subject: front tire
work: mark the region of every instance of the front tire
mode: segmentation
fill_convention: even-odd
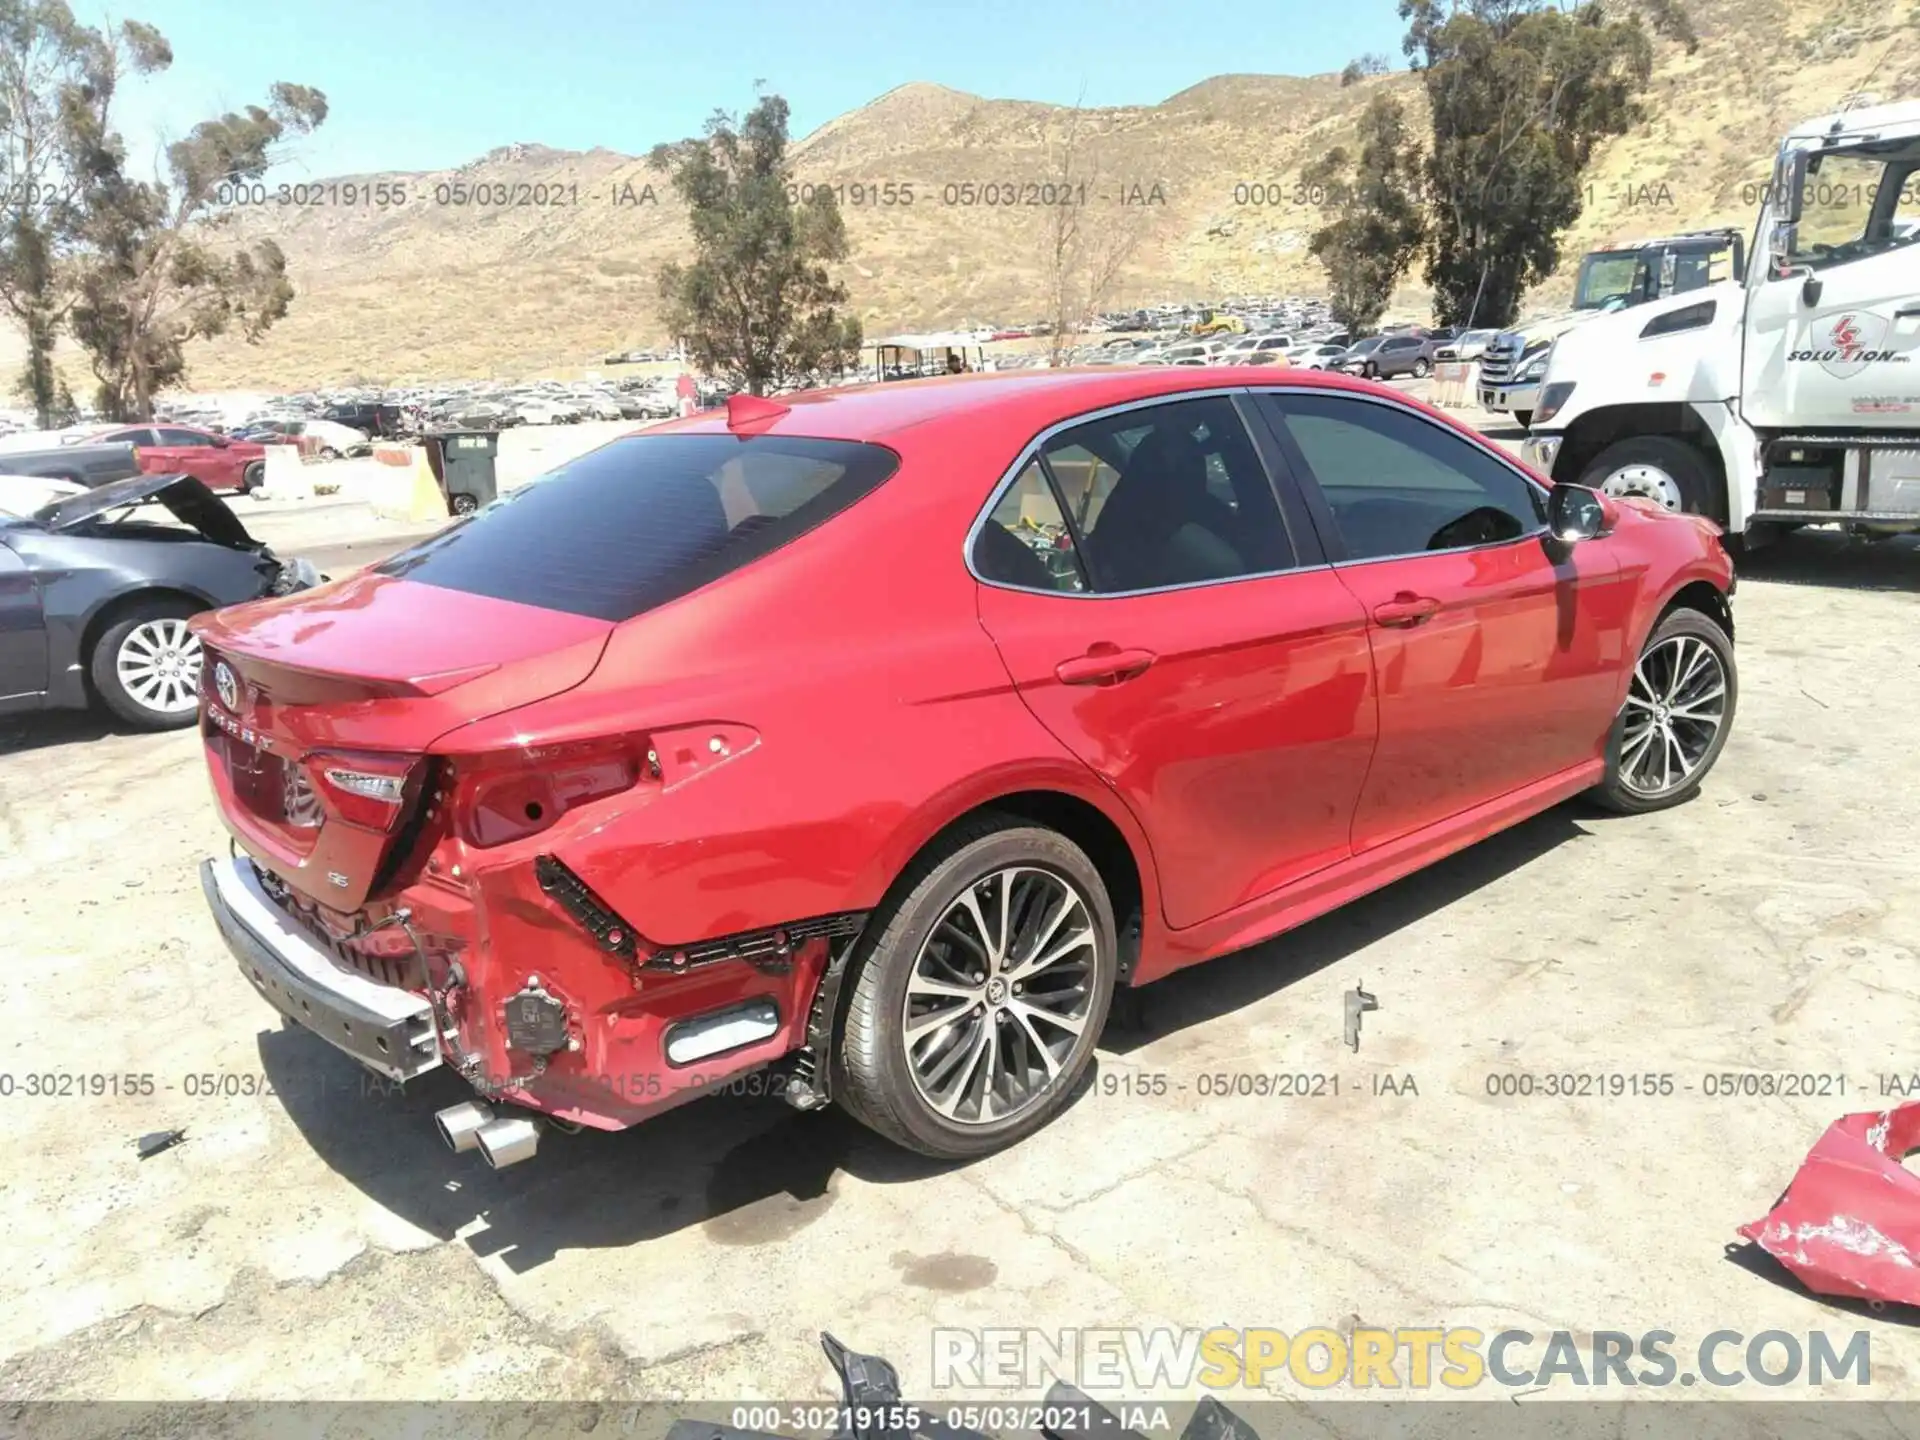
[[[1592,794],[1598,803],[1618,813],[1637,814],[1675,806],[1693,797],[1723,750],[1734,716],[1739,690],[1732,640],[1720,626],[1698,610],[1673,609],[1656,626],[1637,660],[1627,699],[1609,735],[1607,777]]]
[[[1618,498],[1637,497],[1653,499],[1667,509],[1705,516],[1725,524],[1722,507],[1714,503],[1714,474],[1705,457],[1691,445],[1670,436],[1635,436],[1610,445],[1585,466],[1578,484]]]
[[[117,718],[144,729],[172,729],[192,724],[197,717],[201,656],[200,641],[186,628],[186,620],[199,610],[184,600],[158,598],[137,602],[120,614],[97,639],[89,659],[89,671],[97,697]]]
[[[240,472],[240,494],[245,495],[256,494],[262,485],[267,484],[267,466],[265,460],[255,460]]]
[[[1428,360],[1423,357],[1415,360],[1412,370],[1414,378],[1424,378],[1431,373],[1432,366]]]
[[[939,1159],[972,1158],[1012,1145],[1041,1129],[1067,1104],[1088,1067],[1109,1008],[1117,970],[1116,928],[1106,887],[1086,853],[1060,833],[1006,816],[984,816],[958,829],[916,861],[871,921],[863,938],[837,1054],[838,1099],[855,1118],[905,1148]]]

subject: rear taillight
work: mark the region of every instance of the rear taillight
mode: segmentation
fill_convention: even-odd
[[[321,752],[309,753],[304,762],[315,795],[326,811],[353,826],[381,832],[391,831],[404,816],[410,783],[421,762],[420,757],[356,752]]]
[[[544,831],[575,807],[631,789],[643,778],[658,775],[646,740],[637,736],[610,740],[531,748],[498,756],[456,762],[462,830],[470,843],[483,848],[499,845]]]

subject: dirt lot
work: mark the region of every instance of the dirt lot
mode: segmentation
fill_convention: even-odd
[[[825,1397],[816,1330],[892,1358],[912,1391],[931,1381],[932,1327],[1468,1325],[1484,1329],[1674,1331],[1680,1356],[1713,1330],[1871,1332],[1871,1388],[1830,1385],[1833,1396],[1920,1397],[1920,1340],[1894,1318],[1827,1307],[1726,1258],[1738,1224],[1763,1215],[1824,1125],[1843,1112],[1880,1107],[1882,1077],[1913,1075],[1920,941],[1920,754],[1903,719],[1920,713],[1920,551],[1803,535],[1755,559],[1735,598],[1743,686],[1736,732],[1702,797],[1674,813],[1624,820],[1565,806],[1281,940],[1173,978],[1147,992],[1137,1026],[1108,1034],[1094,1085],[1050,1131],[1016,1151],[963,1167],[939,1167],[896,1153],[843,1120],[733,1099],[702,1101],[634,1133],[551,1140],[535,1162],[499,1174],[440,1146],[429,1117],[462,1093],[443,1071],[404,1095],[384,1093],[317,1040],[277,1028],[206,919],[195,866],[224,847],[192,733],[145,737],[72,717],[0,729],[0,883],[8,902],[0,943],[0,1235],[0,1398]],[[1494,1098],[1489,1078],[1555,1073],[1671,1073],[1671,1097]],[[1730,1072],[1844,1077],[1844,1097],[1710,1097],[1707,1076]],[[1220,1097],[1214,1075],[1337,1075],[1338,1097]],[[30,1098],[29,1075],[153,1076],[151,1094]],[[1342,993],[1359,982],[1381,999],[1356,1055],[1341,1044]],[[142,1162],[129,1145],[140,1133],[183,1125],[186,1143]],[[1802,1384],[1723,1394],[1806,1395]]]

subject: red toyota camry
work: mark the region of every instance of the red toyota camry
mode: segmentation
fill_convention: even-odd
[[[1447,417],[1380,386],[1302,371],[1127,368],[967,376],[735,402],[598,448],[385,563],[327,587],[203,616],[203,731],[214,790],[238,852],[203,866],[205,896],[243,971],[272,1006],[370,1067],[400,1080],[446,1064],[477,1092],[438,1116],[443,1138],[503,1166],[535,1153],[545,1119],[617,1129],[744,1076],[806,1109],[836,1101],[882,1134],[933,1156],[977,1155],[1032,1133],[1072,1098],[1118,986],[1134,986],[1281,932],[1582,791],[1621,811],[1651,811],[1693,795],[1725,744],[1736,701],[1728,559],[1709,522],[1546,483]]]

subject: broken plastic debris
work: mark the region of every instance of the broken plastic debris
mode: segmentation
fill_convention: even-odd
[[[1827,1128],[1766,1218],[1741,1226],[1739,1233],[1773,1256],[1814,1294],[1920,1306],[1920,1177],[1900,1164],[1902,1156],[1920,1147],[1920,1101],[1889,1110],[1846,1115]]]
[[[144,1160],[182,1143],[186,1137],[186,1130],[183,1128],[146,1133],[133,1142],[137,1150],[139,1159]]]
[[[1344,1038],[1349,1048],[1357,1052],[1361,1031],[1361,1015],[1380,1009],[1377,998],[1365,991],[1358,983],[1353,990],[1346,992],[1344,999],[1345,1005]]]

